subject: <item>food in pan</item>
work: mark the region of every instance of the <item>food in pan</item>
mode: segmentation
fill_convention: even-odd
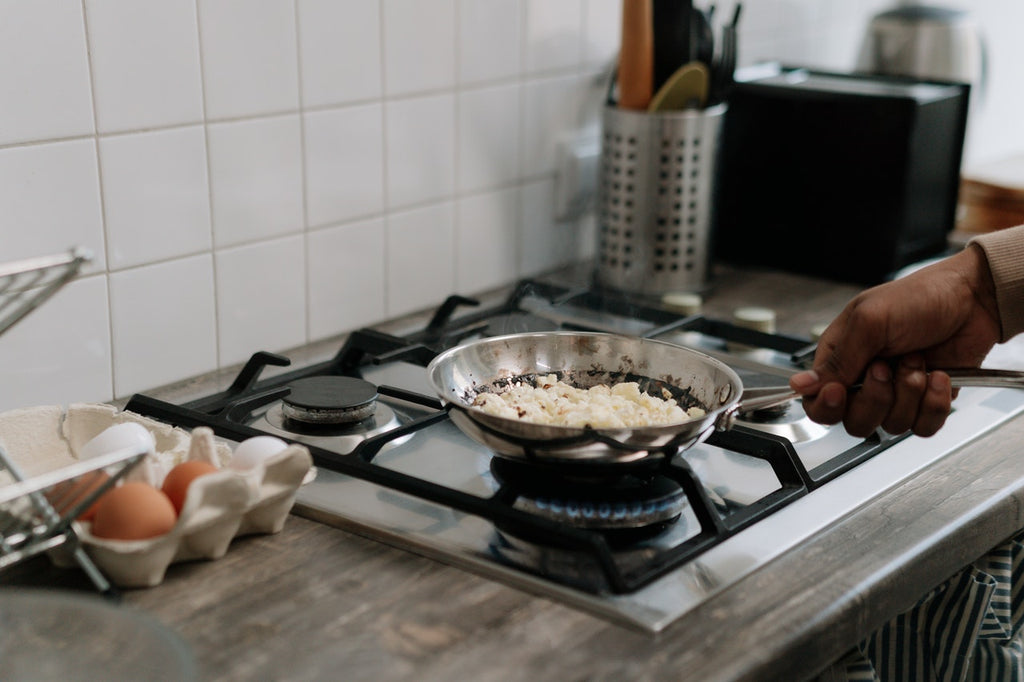
[[[558,379],[554,373],[536,377],[535,382],[523,381],[510,382],[504,390],[493,392],[481,392],[475,398],[473,404],[489,415],[541,424],[575,427],[612,428],[667,425],[705,416],[705,411],[697,406],[684,410],[666,390],[663,398],[643,392],[637,382],[624,382],[611,385],[601,384],[585,389],[578,388]]]

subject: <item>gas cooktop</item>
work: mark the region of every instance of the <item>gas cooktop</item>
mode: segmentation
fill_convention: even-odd
[[[425,366],[438,352],[473,338],[528,331],[565,330],[610,332],[655,338],[700,350],[729,364],[747,387],[778,386],[809,361],[814,347],[810,340],[762,332],[700,315],[685,315],[604,292],[523,281],[501,304],[480,309],[474,300],[451,296],[424,327],[395,335],[368,328],[353,332],[331,360],[262,378],[266,367],[289,365],[287,357],[257,352],[226,391],[177,406],[142,395],[133,396],[125,408],[184,427],[208,425],[222,438],[236,441],[266,433],[309,446],[318,469],[316,480],[300,489],[294,512],[562,601],[630,627],[656,633],[702,602],[932,462],[1024,409],[1024,392],[1001,389],[963,389],[945,428],[929,440],[879,433],[864,440],[809,421],[797,401],[756,415],[655,466],[616,472],[562,471],[498,458],[457,429],[427,383]]]

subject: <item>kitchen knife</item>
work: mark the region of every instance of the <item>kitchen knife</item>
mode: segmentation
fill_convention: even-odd
[[[620,108],[644,110],[648,107],[653,91],[654,78],[653,69],[654,60],[653,51],[653,21],[652,0],[623,0],[622,8],[621,41],[617,79],[618,80],[619,104]]]
[[[691,0],[652,0],[654,55],[654,82],[653,88],[656,93],[677,69],[694,59],[693,49],[695,46],[691,34],[694,10]]]

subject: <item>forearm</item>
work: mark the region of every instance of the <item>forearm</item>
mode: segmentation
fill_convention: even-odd
[[[1005,341],[1012,337],[1024,332],[1024,225],[981,235],[972,239],[967,248],[975,247],[983,251],[994,291],[994,296],[1001,328],[1001,341]],[[985,272],[980,272],[980,281],[983,286]]]

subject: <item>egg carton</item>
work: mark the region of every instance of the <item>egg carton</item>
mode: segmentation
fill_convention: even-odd
[[[154,451],[126,474],[125,480],[141,480],[158,488],[169,470],[186,460],[201,460],[214,465],[220,470],[193,480],[175,525],[168,533],[146,540],[114,540],[93,536],[89,521],[74,521],[72,525],[86,553],[114,585],[126,588],[154,586],[162,582],[169,566],[175,562],[220,559],[228,550],[232,539],[244,535],[277,533],[283,528],[299,487],[316,476],[308,449],[293,444],[266,457],[244,472],[230,468],[232,449],[214,438],[212,430],[204,426],[188,431],[106,405],[92,404],[71,404],[66,411],[58,406],[44,406],[0,413],[0,442],[27,476],[40,475],[76,463],[85,445],[113,425],[132,422],[144,426],[154,438]],[[56,565],[73,566],[71,556],[59,549],[49,554]]]

